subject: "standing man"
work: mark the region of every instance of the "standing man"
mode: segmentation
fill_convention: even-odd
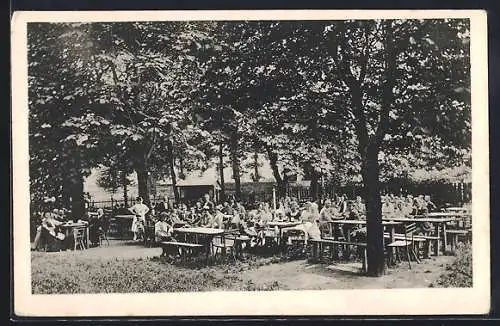
[[[208,193],[204,195],[203,203],[202,203],[204,211],[209,211],[212,215],[214,212],[214,203],[210,200],[210,196]]]

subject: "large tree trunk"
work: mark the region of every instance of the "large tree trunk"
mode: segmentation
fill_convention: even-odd
[[[277,184],[277,188],[278,196],[279,198],[284,197],[285,197],[286,193],[286,184],[285,180],[281,177],[278,167],[277,163],[278,161],[278,155],[273,151],[269,148],[268,149],[268,155],[272,172]]]
[[[363,181],[365,189],[364,194],[366,207],[367,223],[367,248],[368,274],[371,276],[380,276],[384,274],[385,270],[384,243],[382,219],[381,206],[381,201],[379,177],[378,148],[375,146],[370,146],[363,161]]]
[[[73,220],[83,219],[85,215],[84,186],[84,181],[83,176],[81,172],[81,161],[80,154],[77,149],[74,155],[74,165],[72,166],[69,178],[69,192],[71,199],[71,209]]]
[[[219,145],[219,154],[218,152],[219,160],[219,164],[218,169],[219,167],[220,185],[220,189],[219,200],[220,202],[224,202],[226,197],[225,193],[225,189],[224,168],[224,161],[223,142],[221,141]]]
[[[138,184],[138,188],[139,196],[143,198],[143,203],[148,206],[150,206],[149,186],[148,183],[148,173],[146,164],[142,164],[136,169]]]
[[[318,173],[313,169],[311,173],[311,180],[310,191],[312,199],[312,201],[316,201],[318,199],[319,191],[319,180]]]
[[[309,189],[309,193],[312,200],[313,201],[317,200],[319,189],[318,191],[319,185],[319,176],[318,174],[311,163],[306,163],[303,167],[304,169],[305,177],[311,181]]]
[[[230,145],[231,151],[231,156],[232,164],[233,176],[235,183],[235,196],[237,200],[241,200],[241,184],[240,169],[240,165],[238,151],[239,139],[237,134],[236,132],[232,134],[231,141],[230,140],[231,146]]]
[[[125,172],[122,173],[123,177],[123,195],[124,203],[125,207],[128,207],[128,187],[127,183],[126,176]]]
[[[259,171],[258,154],[257,148],[256,146],[254,153],[254,158],[253,156],[254,162],[254,182],[258,182],[260,179]]]
[[[169,156],[169,167],[172,184],[174,194],[175,202],[179,204],[180,198],[177,186],[177,180],[175,171],[173,147],[172,140],[168,141],[167,149],[168,151],[167,155]]]
[[[85,215],[84,188],[84,184],[82,174],[76,175],[72,177],[71,196],[71,209],[73,217],[73,220],[82,219]]]

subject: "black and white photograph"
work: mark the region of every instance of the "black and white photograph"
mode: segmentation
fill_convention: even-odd
[[[479,11],[254,11],[242,12],[94,12],[22,13],[13,19],[13,225],[15,310],[19,315],[111,315],[396,314],[488,313],[489,307],[489,197],[486,15]]]

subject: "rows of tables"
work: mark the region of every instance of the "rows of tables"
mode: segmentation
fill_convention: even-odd
[[[434,226],[435,234],[440,236],[443,245],[441,249],[445,252],[447,245],[446,229],[447,223],[455,221],[461,217],[470,216],[470,213],[464,212],[464,208],[451,208],[446,212],[441,212],[429,213],[425,215],[416,215],[409,217],[383,216],[382,225],[389,231],[391,243],[395,240],[396,228],[405,223],[430,223]],[[175,233],[182,235],[184,239],[198,242],[202,239],[201,244],[205,245],[206,255],[208,256],[211,250],[211,245],[214,238],[220,236],[224,242],[226,232],[224,229],[197,227],[182,227],[173,229]],[[347,220],[343,219],[339,220],[328,221],[329,225],[330,234],[334,235],[334,224],[343,225],[362,226],[367,224],[366,220]],[[282,238],[284,229],[294,227],[302,222],[278,221],[269,221],[266,226],[279,228],[279,238]],[[71,234],[73,229],[77,227],[86,227],[86,240],[87,244],[89,240],[88,224],[83,222],[69,222],[62,225],[63,230],[65,230],[67,236]],[[125,224],[133,219],[133,215],[116,215],[115,218],[126,223],[118,223],[118,225],[123,225],[126,229]],[[121,226],[119,231],[124,231]]]
[[[382,216],[382,225],[387,228],[390,234],[390,241],[395,242],[396,227],[406,223],[429,223],[433,225],[434,229],[434,234],[441,239],[443,254],[446,250],[447,246],[446,228],[448,223],[457,221],[462,217],[466,217],[472,215],[469,213],[463,212],[464,208],[453,208],[445,212],[435,212],[424,215],[414,215],[410,217]],[[344,225],[350,225],[359,226],[366,225],[367,221],[365,220],[334,220],[329,222],[329,231],[335,238],[335,233],[333,232],[335,224]],[[435,254],[439,256],[439,248],[436,249]],[[350,237],[349,232],[346,236]],[[438,247],[440,244],[438,239]]]

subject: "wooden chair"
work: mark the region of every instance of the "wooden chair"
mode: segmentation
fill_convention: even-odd
[[[85,250],[86,249],[85,242],[85,238],[86,228],[84,227],[76,227],[73,229],[74,247],[73,249],[75,250],[79,247],[81,250]]]
[[[214,249],[214,258],[217,259],[217,255],[219,251],[221,251],[223,256],[229,251],[231,255],[235,262],[236,262],[236,250],[235,246],[236,242],[236,236],[228,234],[228,235],[214,237],[213,242],[212,240],[212,245]]]
[[[399,250],[402,249],[405,251],[405,255],[408,261],[409,267],[411,270],[411,255],[419,264],[420,260],[418,256],[415,251],[414,244],[415,244],[414,239],[414,234],[417,229],[416,223],[412,223],[404,225],[404,239],[400,240],[397,239],[391,243],[387,244],[388,252],[389,257],[388,262],[392,259],[392,248],[395,248],[396,252],[396,257],[400,258],[399,257]]]

